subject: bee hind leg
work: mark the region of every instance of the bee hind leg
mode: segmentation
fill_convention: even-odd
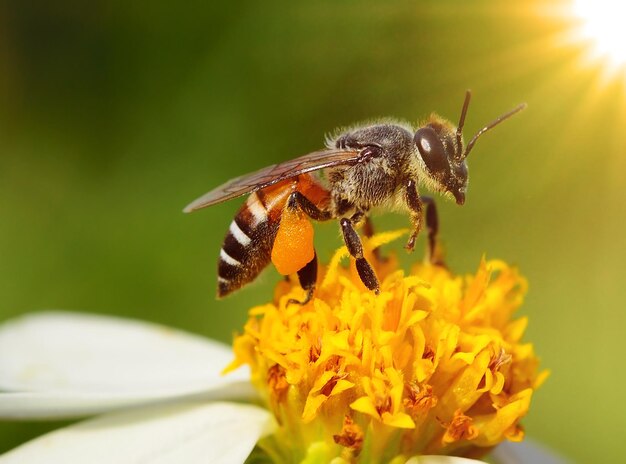
[[[307,292],[305,297],[302,301],[295,299],[288,300],[287,305],[293,304],[304,305],[308,303],[311,300],[315,290],[317,278],[318,263],[317,262],[317,254],[314,253],[313,259],[297,272],[298,277],[301,287]]]
[[[380,285],[377,277],[373,269],[367,260],[363,257],[363,249],[361,241],[352,223],[349,219],[341,218],[340,223],[342,230],[344,241],[351,256],[355,258],[357,271],[361,280],[368,289],[374,291],[377,295],[380,290]]]
[[[325,221],[333,218],[331,211],[320,209],[310,200],[300,192],[296,191],[290,194],[287,204],[287,208],[294,209],[298,209],[314,220],[319,221]],[[287,304],[294,304],[305,305],[311,300],[315,290],[318,266],[316,253],[314,253],[313,259],[297,272],[299,280],[301,286],[307,293],[304,300],[290,299]]]
[[[290,194],[287,204],[287,208],[299,209],[311,218],[317,221],[326,221],[332,218],[332,213],[329,211],[323,210],[319,208],[310,200],[300,192],[296,191]]]

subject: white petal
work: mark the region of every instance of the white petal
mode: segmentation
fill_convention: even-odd
[[[249,395],[252,390],[241,385],[249,380],[247,369],[241,369],[224,377],[219,373],[233,358],[231,349],[226,345],[183,332],[154,324],[104,316],[58,312],[46,312],[19,317],[0,326],[0,389],[22,393],[22,397],[0,394],[0,416],[15,416],[16,407],[11,408],[12,404],[32,405],[26,415],[33,417],[37,415],[37,409],[54,412],[53,417],[67,417],[77,413],[88,414],[126,405],[177,397],[212,393],[214,398],[230,392]],[[33,392],[30,396],[23,392]]]
[[[186,392],[182,389],[171,391],[161,391],[136,393],[128,392],[107,392],[103,393],[91,392],[79,392],[75,393],[61,392],[42,392],[0,393],[0,419],[22,420],[43,419],[65,419],[83,417],[126,407],[131,407],[156,402],[168,402],[182,400],[197,400],[210,401],[230,399],[257,399],[257,394],[249,381],[239,381],[217,388],[206,389],[200,392],[192,391]]]
[[[245,461],[258,439],[271,432],[275,425],[269,412],[256,406],[227,403],[181,403],[173,405],[145,408],[109,414],[61,429],[36,439],[0,457],[0,464],[63,463],[117,464],[136,463],[149,464],[190,463],[240,464]]]
[[[405,464],[484,464],[484,461],[480,461],[476,460],[458,457],[449,456],[433,455],[423,455],[421,456],[415,456],[409,459]]]

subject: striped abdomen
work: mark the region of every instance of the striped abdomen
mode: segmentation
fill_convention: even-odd
[[[218,268],[218,296],[223,297],[252,281],[271,261],[272,250],[281,220],[281,216],[291,193],[297,190],[319,207],[326,208],[329,202],[329,192],[323,187],[309,174],[304,174],[295,178],[289,179],[251,194],[238,212],[230,226],[220,253]]]
[[[280,216],[290,194],[297,187],[297,179],[286,181],[251,194],[231,223],[220,253],[218,268],[218,296],[222,297],[240,288],[253,280],[270,262],[272,248],[280,222]]]

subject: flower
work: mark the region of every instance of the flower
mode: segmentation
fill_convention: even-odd
[[[541,383],[531,346],[519,344],[525,323],[508,320],[520,301],[525,286],[516,272],[500,262],[483,262],[476,276],[454,277],[442,267],[418,266],[405,278],[391,259],[376,266],[383,285],[379,298],[364,290],[352,271],[340,268],[341,251],[332,259],[313,302],[303,307],[285,305],[286,299],[302,291],[287,281],[279,284],[274,303],[253,309],[244,333],[235,340],[235,358],[228,370],[243,364],[251,365],[222,376],[218,373],[233,357],[225,345],[158,325],[103,316],[63,312],[44,312],[24,316],[0,325],[0,403],[0,418],[11,419],[97,417],[51,432],[0,457],[0,464],[39,462],[207,462],[244,463],[256,445],[277,462],[329,462],[328,456],[341,455],[336,464],[358,455],[362,462],[373,462],[391,444],[398,462],[420,452],[470,454],[470,450],[493,446],[503,437],[522,438],[516,422],[525,412],[530,394],[521,394]],[[424,464],[462,463],[465,459],[442,456],[420,456],[409,461]],[[466,396],[478,365],[485,368],[473,397]],[[440,388],[455,369],[468,375],[458,375],[449,395]],[[383,233],[365,244],[370,249],[399,235]],[[429,431],[429,448],[414,447],[419,431]],[[351,313],[352,335],[340,329]],[[452,312],[458,332],[444,323]],[[355,339],[372,351],[355,352]],[[407,375],[407,366],[415,366],[414,379]],[[424,337],[419,338],[417,328],[422,326]],[[298,343],[296,324],[302,331]],[[261,397],[251,387],[250,376]],[[498,275],[489,282],[490,272]]]
[[[259,443],[278,462],[306,462],[310,455],[323,456],[323,461],[400,462],[415,454],[436,454],[480,457],[503,440],[520,441],[525,435],[518,421],[527,413],[533,391],[542,383],[547,373],[540,373],[532,345],[520,342],[527,323],[526,318],[512,319],[512,315],[522,302],[527,286],[525,279],[513,268],[500,261],[481,261],[477,274],[464,277],[455,276],[445,267],[426,263],[415,265],[409,275],[398,269],[394,258],[382,262],[372,258],[381,282],[381,293],[377,295],[365,290],[354,268],[342,268],[338,262],[348,254],[345,247],[336,253],[327,269],[313,301],[304,306],[289,304],[290,299],[302,300],[302,291],[296,282],[280,284],[272,303],[252,308],[244,332],[234,342],[235,359],[230,368],[247,365],[251,368],[252,380],[279,423],[276,433]],[[402,231],[380,234],[364,245],[370,250],[401,236]]]

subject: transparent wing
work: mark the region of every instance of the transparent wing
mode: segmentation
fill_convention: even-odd
[[[297,158],[267,167],[252,173],[235,178],[212,190],[185,207],[184,212],[190,212],[235,198],[244,194],[253,192],[290,178],[309,172],[340,165],[352,165],[358,163],[360,151],[327,149],[310,153]]]

